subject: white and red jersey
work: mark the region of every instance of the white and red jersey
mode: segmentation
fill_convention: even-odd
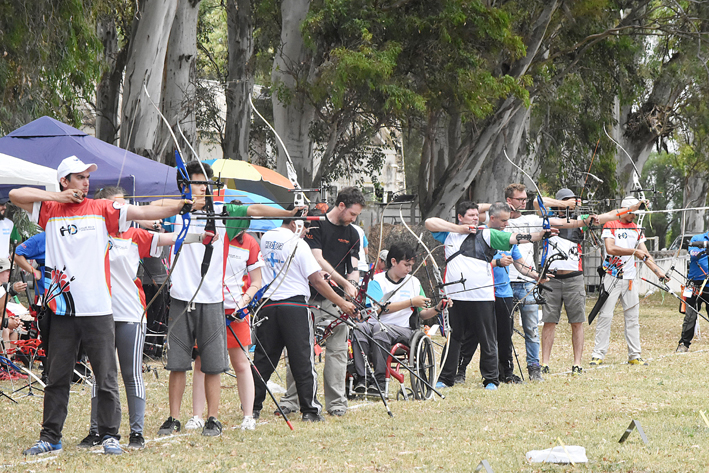
[[[641,243],[646,240],[642,231],[634,222],[624,223],[618,220],[613,220],[604,225],[601,238],[613,238],[616,246],[627,249],[634,249]],[[617,256],[611,255],[606,255],[603,265],[603,269],[610,275],[619,279],[635,279],[637,269],[634,255]]]
[[[169,293],[173,298],[184,301],[189,301],[195,296],[194,302],[199,303],[218,303],[223,301],[224,255],[225,244],[223,240],[226,236],[226,230],[222,222],[217,217],[216,228],[220,240],[214,241],[211,261],[206,276],[198,294],[194,296],[201,279],[201,266],[205,250],[205,245],[198,243],[183,245],[176,266],[174,259],[175,253],[173,245],[170,253],[172,286]],[[192,211],[191,216],[191,221],[187,232],[201,234],[205,232],[206,220],[201,219],[207,215],[202,211]],[[175,233],[179,233],[182,228],[182,220],[178,216],[173,224]],[[221,212],[221,204],[214,203],[216,215]]]
[[[48,283],[45,288],[45,297],[51,310],[57,315],[80,316],[94,316],[112,314],[109,250],[109,233],[114,234],[128,229],[129,225],[126,219],[127,206],[107,200],[84,199],[81,203],[64,204],[52,201],[35,202],[31,219],[46,230],[46,256],[45,279]]]
[[[162,248],[158,247],[159,234],[136,228],[130,228],[126,232],[109,236],[109,254],[111,269],[111,281],[113,316],[115,322],[138,322],[145,321],[142,316],[146,305],[145,296],[141,281],[136,277],[140,260],[147,257],[160,257]]]
[[[228,242],[225,238],[225,244],[224,293],[224,306],[225,310],[232,309],[236,309],[238,301],[251,284],[249,272],[264,266],[264,264],[259,245],[253,237],[243,232],[241,244],[236,237]]]

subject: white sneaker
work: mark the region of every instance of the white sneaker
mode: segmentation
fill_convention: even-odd
[[[255,419],[251,416],[245,416],[242,423],[240,427],[243,430],[255,430],[256,423]]]
[[[202,429],[204,426],[204,422],[202,418],[198,416],[193,416],[195,417],[190,418],[185,425],[186,430],[191,430]]]

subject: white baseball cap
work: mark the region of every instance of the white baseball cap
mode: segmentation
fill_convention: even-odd
[[[71,156],[64,159],[60,164],[57,169],[57,179],[59,180],[63,177],[65,177],[70,174],[77,173],[85,172],[86,171],[93,172],[97,170],[97,166],[95,163],[87,164],[83,163],[77,156]]]
[[[632,196],[627,196],[622,200],[621,205],[622,208],[628,208],[632,206],[637,204],[639,201],[636,197]]]
[[[9,259],[7,258],[0,258],[0,272],[4,272],[5,271],[10,270],[11,263]]]

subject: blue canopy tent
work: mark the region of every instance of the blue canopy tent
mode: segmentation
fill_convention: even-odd
[[[14,156],[23,160],[55,169],[64,158],[74,155],[86,163],[96,163],[99,168],[91,174],[90,185],[90,195],[102,187],[120,185],[130,195],[150,196],[179,194],[176,183],[176,169],[109,144],[61,122],[46,116],[33,121],[0,139],[0,152]],[[13,186],[0,186],[0,194],[6,195]],[[137,200],[155,200],[142,198]]]

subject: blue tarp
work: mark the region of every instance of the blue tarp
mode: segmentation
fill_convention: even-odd
[[[177,195],[176,169],[104,142],[77,129],[46,116],[33,121],[0,139],[0,152],[37,164],[56,169],[64,158],[74,155],[86,163],[97,163],[98,170],[90,174],[90,196],[101,187],[120,185],[130,195]],[[0,195],[7,195],[11,186],[1,186]],[[140,200],[155,200],[152,198]]]

